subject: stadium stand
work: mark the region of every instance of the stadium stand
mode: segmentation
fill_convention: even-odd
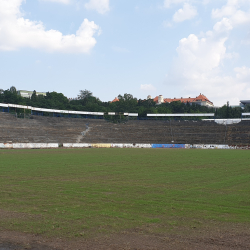
[[[16,143],[103,143],[159,143],[166,144],[170,143],[181,144],[216,144],[239,145],[250,145],[250,121],[242,121],[238,124],[224,125],[217,124],[213,121],[204,121],[152,120],[130,120],[124,123],[111,123],[101,119],[66,118],[60,117],[31,116],[31,119],[23,119],[17,118],[12,114],[0,112],[0,143],[5,143],[9,142]]]

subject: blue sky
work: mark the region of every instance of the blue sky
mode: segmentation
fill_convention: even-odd
[[[79,90],[89,90],[103,101],[112,100],[120,94],[129,93],[138,98],[144,99],[149,95],[154,97],[160,94],[167,98],[189,97],[195,97],[201,93],[205,95],[216,105],[223,105],[228,101],[232,104],[237,104],[242,99],[250,99],[250,0],[132,0],[0,0],[0,88],[6,89],[13,85],[19,90],[54,91],[61,92],[70,98],[78,96]]]

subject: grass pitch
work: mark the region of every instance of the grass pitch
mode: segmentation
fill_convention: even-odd
[[[153,233],[169,232],[176,229],[183,228],[205,227],[211,222],[227,224],[233,223],[250,225],[250,152],[246,150],[197,150],[163,149],[57,149],[53,150],[0,150],[0,229],[42,234],[51,237],[67,236],[72,237],[78,236],[91,237],[98,235],[137,229]]]

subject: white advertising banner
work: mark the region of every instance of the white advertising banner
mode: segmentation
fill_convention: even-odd
[[[135,146],[132,144],[123,144],[123,148],[133,148]]]
[[[59,146],[59,144],[57,143],[14,143],[12,144],[14,149],[35,149],[52,148],[58,148]]]
[[[151,144],[136,144],[135,143],[134,148],[152,148]]]
[[[12,147],[13,149],[13,144],[11,143],[6,143],[4,144],[5,148],[11,149]]]
[[[91,147],[91,144],[83,143],[63,143],[63,147],[68,148],[87,148]]]
[[[116,144],[111,144],[111,147],[114,148],[123,148],[123,144],[119,143],[114,143]]]

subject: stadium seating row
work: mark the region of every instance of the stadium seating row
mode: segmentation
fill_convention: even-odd
[[[181,144],[200,145],[250,145],[250,121],[242,121],[236,124],[224,125],[215,123],[214,121],[170,120],[130,120],[124,123],[111,123],[104,120],[98,119],[70,118],[59,117],[31,116],[31,119],[20,119],[8,113],[4,113],[0,112],[0,143],[41,143],[45,144],[52,143],[57,143],[61,144],[66,143],[107,144],[151,144],[172,144],[177,145]]]

